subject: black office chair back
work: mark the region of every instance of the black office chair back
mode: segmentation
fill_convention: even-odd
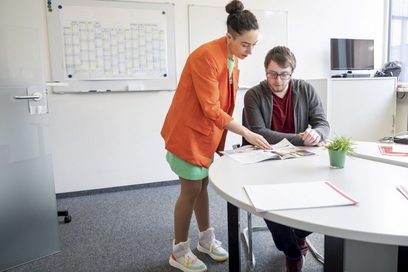
[[[248,127],[246,118],[245,114],[245,110],[243,107],[242,114],[242,125],[245,127],[249,129],[249,127]],[[241,146],[247,145],[251,144],[243,137],[242,136],[242,141]]]

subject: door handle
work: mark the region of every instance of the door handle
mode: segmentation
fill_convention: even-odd
[[[23,100],[28,102],[28,108],[30,115],[40,114],[44,114],[48,113],[47,92],[47,88],[43,85],[33,85],[28,87],[26,91],[27,95],[18,95],[13,97],[17,101],[21,101]]]
[[[14,99],[21,100],[28,100],[33,99],[31,100],[37,101],[41,100],[42,96],[42,94],[38,92],[34,92],[36,93],[33,93],[33,95],[19,96],[14,96]]]

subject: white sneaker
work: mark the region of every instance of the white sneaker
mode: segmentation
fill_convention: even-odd
[[[199,233],[199,241],[197,244],[197,250],[203,253],[204,253],[208,254],[211,258],[217,261],[223,261],[227,260],[229,256],[227,251],[221,247],[221,242],[215,239],[214,230],[213,228],[210,228],[205,231]]]
[[[193,254],[190,248],[190,241],[188,240],[185,242],[181,242],[175,245],[173,239],[173,252],[169,259],[169,264],[174,267],[184,272],[203,272],[207,271],[206,265]]]

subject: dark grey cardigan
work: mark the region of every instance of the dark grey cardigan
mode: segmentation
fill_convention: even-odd
[[[291,79],[292,89],[292,97],[294,112],[294,121],[295,133],[282,133],[271,130],[272,112],[272,94],[266,80],[248,90],[244,98],[244,107],[243,124],[254,132],[262,135],[269,143],[274,144],[286,137],[293,145],[304,145],[298,133],[305,131],[309,125],[320,134],[322,140],[326,140],[329,135],[329,123],[327,122],[320,98],[316,93],[312,85],[303,80]]]

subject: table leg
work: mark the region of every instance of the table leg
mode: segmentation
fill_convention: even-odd
[[[370,271],[377,272],[388,271],[403,272],[408,271],[408,247],[383,244],[374,243],[343,239],[330,236],[325,236],[325,257],[324,272],[331,272],[354,271]]]
[[[324,272],[343,272],[344,270],[344,266],[343,262],[344,256],[344,239],[334,237],[325,235],[324,246]]]
[[[408,271],[408,247],[404,246],[399,246],[398,249],[398,272],[401,272]]]
[[[229,272],[237,272],[241,271],[240,251],[239,234],[239,208],[235,206],[228,202],[227,205],[228,227],[228,239],[229,261]]]

